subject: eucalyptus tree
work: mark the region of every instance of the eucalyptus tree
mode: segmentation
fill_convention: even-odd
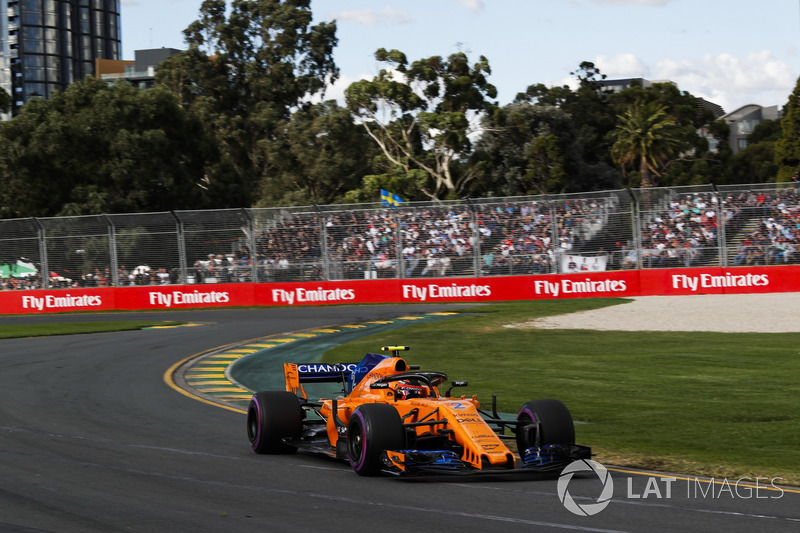
[[[591,62],[583,61],[576,70],[570,73],[575,79],[575,84],[549,87],[542,84],[530,85],[525,92],[517,95],[515,103],[527,103],[544,107],[554,107],[569,116],[572,124],[569,142],[574,144],[580,165],[569,169],[564,179],[567,189],[574,192],[619,187],[620,173],[614,168],[610,153],[611,142],[608,137],[616,125],[616,113],[610,103],[610,92],[601,82],[607,77]]]
[[[507,196],[566,192],[574,182],[571,178],[580,173],[581,163],[580,148],[577,143],[577,133],[573,119],[568,113],[556,107],[525,102],[515,102],[499,108],[492,116],[485,119],[483,125],[484,134],[476,144],[473,162],[480,171],[480,177],[473,190],[482,196]]]
[[[262,182],[274,169],[283,127],[293,112],[310,106],[313,99],[324,94],[325,88],[338,78],[339,71],[334,62],[333,50],[338,42],[335,22],[312,23],[311,0],[235,0],[228,6],[224,0],[205,0],[201,5],[199,18],[184,31],[189,50],[168,59],[158,71],[157,80],[177,93],[183,105],[199,116],[217,138],[222,154],[221,164],[209,169],[209,180],[221,180],[230,194],[237,194],[240,205],[251,205]]]
[[[797,83],[792,93],[789,97],[781,122],[781,138],[775,142],[775,162],[778,167],[777,181],[789,181],[796,171],[800,171],[800,78]]]
[[[181,108],[173,94],[161,89],[143,91],[126,84],[109,86],[93,77],[69,85],[66,91],[57,93],[48,100],[37,98],[25,103],[17,117],[0,124],[0,216],[6,218],[203,208],[210,206],[212,201],[202,182],[204,168],[215,156],[214,146],[204,137],[201,125],[194,117]]]
[[[475,169],[467,163],[473,146],[472,136],[476,135],[480,116],[491,112],[497,105],[490,100],[497,96],[497,90],[487,79],[491,72],[488,60],[483,56],[472,65],[464,52],[455,53],[446,58],[436,56],[409,62],[405,54],[397,50],[388,51],[382,48],[375,53],[375,59],[385,65],[372,80],[361,80],[350,85],[346,91],[347,106],[381,150],[387,159],[403,173],[412,174],[421,170],[429,176],[427,182],[420,191],[426,198],[439,199],[461,196],[476,175]]]
[[[767,183],[776,181],[779,171],[779,167],[776,161],[776,145],[782,139],[781,121],[777,119],[763,121],[755,126],[747,139],[747,147],[736,152],[729,157],[729,162],[726,166],[725,179],[714,183],[721,183],[736,184]],[[788,180],[792,174],[787,174],[784,179]],[[725,148],[731,151],[726,142]]]
[[[296,111],[289,120],[280,126],[280,136],[284,141],[279,144],[271,144],[268,156],[272,161],[273,171],[262,181],[256,201],[256,207],[341,203],[345,194],[361,186],[363,176],[370,174],[372,157],[377,155],[378,149],[367,135],[362,127],[354,123],[349,112],[331,100]]]

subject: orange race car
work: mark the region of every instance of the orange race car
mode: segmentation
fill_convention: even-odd
[[[567,407],[560,400],[546,399],[524,403],[515,420],[498,416],[494,395],[491,412],[481,410],[477,397],[451,397],[452,388],[468,386],[466,381],[453,381],[443,394],[439,390],[447,380],[445,373],[419,370],[398,355],[408,347],[390,346],[381,350],[392,352],[391,356],[368,353],[360,362],[332,365],[314,363],[304,364],[284,363],[286,391],[258,391],[250,401],[247,412],[247,436],[255,453],[292,453],[299,449],[348,460],[354,471],[361,475],[405,475],[457,473],[463,474],[543,471],[558,472],[573,460],[591,458],[591,448],[575,444],[573,420]],[[334,399],[309,399],[303,384],[341,382],[342,392]],[[504,444],[503,439],[516,440],[519,458]]]

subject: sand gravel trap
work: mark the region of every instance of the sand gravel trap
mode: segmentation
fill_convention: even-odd
[[[772,293],[768,294],[667,296],[638,297],[632,302],[594,310],[543,318],[507,326],[549,329],[583,329],[641,331],[645,330],[658,331],[773,332],[800,332],[800,293]]]

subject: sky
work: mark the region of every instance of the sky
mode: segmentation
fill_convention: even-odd
[[[333,54],[342,76],[325,97],[341,99],[345,87],[356,80],[375,77],[381,66],[374,60],[374,52],[380,48],[401,50],[410,61],[435,56],[446,56],[459,51],[465,52],[473,63],[485,55],[493,72],[488,80],[498,89],[497,102],[505,106],[530,85],[541,83],[547,86],[575,85],[571,75],[583,61],[592,61],[608,79],[636,77],[675,82],[680,89],[720,105],[727,113],[747,104],[784,107],[796,85],[800,71],[800,0],[539,0],[311,0],[315,22],[336,20],[339,43]],[[135,50],[163,47],[185,49],[182,31],[198,17],[202,0],[122,0],[122,59],[134,59]]]

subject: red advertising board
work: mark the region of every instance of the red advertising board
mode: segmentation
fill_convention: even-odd
[[[116,309],[115,290],[111,289],[86,289],[74,288],[74,289],[18,291],[6,291],[0,292],[0,309],[3,314],[32,314],[89,311],[106,311]]]
[[[639,271],[641,283],[640,295],[734,294],[753,293],[790,292],[800,291],[800,267],[796,266],[777,267],[733,268],[672,269]]]
[[[324,305],[372,303],[431,303],[608,297],[629,297],[653,295],[800,292],[800,266],[749,268],[719,268],[616,271],[561,275],[538,275],[480,278],[443,278],[337,281],[310,283],[271,283],[259,284],[243,283],[196,285],[162,285],[112,288],[11,291],[0,292],[0,312],[5,314],[46,313],[85,311],[186,309],[216,307]]]
[[[114,288],[116,294],[117,309],[126,310],[155,310],[220,307],[253,306],[253,293],[255,284],[247,283],[232,283],[230,284],[183,285],[161,285]]]

